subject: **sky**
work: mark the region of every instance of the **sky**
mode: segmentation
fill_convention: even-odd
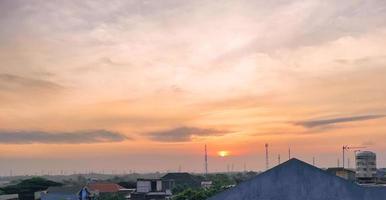
[[[319,167],[337,166],[337,159],[341,159],[342,145],[361,146],[377,153],[378,167],[386,167],[386,0],[311,0],[307,1],[287,0],[264,1],[260,0],[201,0],[195,1],[183,0],[82,0],[0,0],[0,166],[0,175],[19,174],[57,173],[60,169],[67,172],[106,171],[166,172],[175,171],[204,172],[204,144],[208,146],[209,172],[224,171],[231,165],[236,170],[265,170],[265,143],[269,144],[270,167],[277,165],[279,154],[282,162],[288,159],[288,147],[293,156],[311,163],[314,156]],[[218,151],[229,151],[229,156],[219,157]],[[346,152],[353,166],[353,151]]]

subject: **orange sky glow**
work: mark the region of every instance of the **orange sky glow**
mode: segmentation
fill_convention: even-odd
[[[81,2],[73,0],[56,2],[35,0],[36,2],[0,1],[0,27],[7,27],[0,30],[0,138],[0,175],[7,175],[12,168],[14,174],[39,173],[43,170],[93,171],[175,171],[181,166],[183,171],[204,172],[204,145],[208,145],[209,167],[210,172],[227,170],[227,165],[234,165],[235,170],[243,170],[244,164],[248,170],[263,170],[265,166],[265,143],[269,143],[270,166],[276,165],[279,153],[283,161],[288,159],[288,149],[291,148],[292,156],[311,162],[313,156],[320,167],[336,166],[343,145],[364,146],[378,154],[378,166],[386,167],[386,11],[385,1],[289,1],[285,3],[260,1],[189,1],[167,0],[163,1],[115,0],[110,2],[85,0]],[[349,158],[353,160],[353,153],[349,152]]]

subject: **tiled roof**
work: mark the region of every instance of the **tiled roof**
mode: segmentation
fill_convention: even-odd
[[[102,193],[112,193],[120,191],[122,189],[126,189],[121,186],[117,184],[113,183],[89,183],[87,187],[92,191],[98,191]]]

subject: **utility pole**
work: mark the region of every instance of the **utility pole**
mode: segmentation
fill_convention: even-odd
[[[347,163],[348,161],[347,166],[348,170],[350,167],[350,158],[347,158]]]
[[[347,147],[347,145],[344,145],[342,148],[342,155],[343,153],[342,160],[343,162],[342,163],[344,164],[342,165],[344,169],[345,167],[345,151]]]
[[[313,166],[315,166],[315,157],[313,157]]]
[[[288,160],[292,159],[291,158],[291,150],[289,146],[288,151]]]
[[[205,159],[204,157],[205,161],[205,176],[209,175],[208,174],[208,165],[207,150],[207,146],[205,143]]]
[[[266,170],[268,170],[269,166],[268,150],[268,143],[265,144],[266,156]]]
[[[278,155],[278,165],[282,164],[281,163],[281,158],[279,153]]]

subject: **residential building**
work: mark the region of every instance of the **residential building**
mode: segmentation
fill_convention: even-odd
[[[173,185],[172,181],[159,179],[138,179],[137,182],[137,187],[135,192],[131,194],[131,199],[134,200],[163,200],[168,199],[170,198],[172,194],[171,190]]]
[[[60,186],[58,187],[49,187],[46,192],[42,193],[41,196],[41,200],[88,200],[92,200],[94,199],[87,187],[81,186]]]
[[[162,177],[162,180],[171,182],[172,184],[172,189],[175,187],[182,187],[197,188],[201,187],[201,182],[202,180],[197,176],[195,176],[191,174],[183,172],[184,173],[168,173]]]
[[[91,183],[87,184],[87,188],[88,188],[90,192],[96,192],[99,194],[113,193],[117,193],[124,189],[126,189],[121,186],[115,183],[103,183],[93,182],[95,183]]]
[[[336,168],[328,168],[326,171],[333,174],[337,176],[353,182],[356,180],[356,172],[353,170],[345,168],[338,167]]]
[[[129,189],[127,189],[115,183],[108,183],[96,182],[92,182],[94,183],[89,183],[87,186],[88,189],[93,196],[104,197],[102,196],[119,195],[129,196],[133,191]]]
[[[264,172],[249,180],[241,183],[234,187],[224,191],[208,199],[209,200],[255,200],[259,199],[264,200],[343,200],[386,200],[386,187],[365,187],[341,178],[316,167],[296,159],[292,159],[284,163]]]
[[[376,180],[377,173],[376,160],[376,154],[372,152],[368,151],[361,151],[363,152],[358,152],[356,155],[356,177],[358,182],[363,183],[368,183],[375,182]]]

